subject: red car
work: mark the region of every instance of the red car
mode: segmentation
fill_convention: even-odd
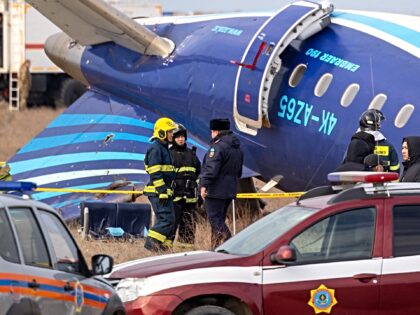
[[[287,314],[305,315],[323,313],[360,315],[383,314],[420,315],[420,184],[385,183],[398,177],[390,173],[332,173],[330,179],[342,182],[348,180],[366,182],[338,192],[329,186],[320,187],[308,192],[297,201],[272,213],[251,225],[213,251],[192,252],[148,258],[126,263],[116,267],[110,277],[117,283],[117,290],[126,307],[128,314],[178,315]]]

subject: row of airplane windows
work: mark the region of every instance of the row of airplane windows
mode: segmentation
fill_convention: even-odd
[[[399,111],[394,120],[395,127],[402,128],[406,125],[414,110],[414,106],[411,104],[405,104]],[[356,83],[352,83],[347,87],[342,96],[339,104],[344,107],[348,107],[352,104],[360,89],[360,85]],[[333,79],[333,75],[330,73],[325,73],[320,78],[315,86],[314,91],[315,96],[322,97],[327,91]],[[297,87],[306,72],[307,68],[306,64],[300,64],[295,67],[290,76],[288,83],[290,87]],[[381,110],[387,100],[387,96],[381,92],[373,98],[368,108]]]

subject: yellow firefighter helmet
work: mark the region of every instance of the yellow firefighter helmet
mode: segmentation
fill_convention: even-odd
[[[173,130],[177,128],[177,124],[172,120],[170,118],[165,117],[161,118],[160,118],[155,122],[154,129],[153,137],[157,138],[161,140],[165,140],[167,137],[167,132]]]

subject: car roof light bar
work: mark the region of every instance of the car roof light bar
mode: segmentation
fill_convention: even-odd
[[[391,182],[399,179],[399,174],[392,172],[365,172],[336,172],[328,174],[328,179],[330,182],[353,183],[382,183]]]
[[[36,189],[37,187],[36,183],[30,182],[22,182],[4,181],[0,181],[0,191],[31,191]]]
[[[420,183],[410,183],[406,182],[408,183],[391,183],[387,184],[386,188],[377,186],[364,187],[365,192],[368,194],[374,194],[382,192],[386,190],[387,192],[388,190],[390,194],[402,195],[406,194],[407,195],[420,193]]]

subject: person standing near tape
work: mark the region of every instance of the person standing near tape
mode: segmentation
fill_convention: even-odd
[[[175,220],[172,197],[172,185],[175,175],[172,159],[168,147],[173,139],[173,130],[178,126],[170,119],[165,117],[157,120],[154,126],[154,131],[151,139],[152,143],[149,147],[144,158],[145,168],[151,179],[144,190],[144,194],[147,195],[152,206],[155,216],[155,224],[150,229],[144,247],[151,251],[158,251],[166,249],[173,244],[170,239],[173,233]]]
[[[211,227],[212,234],[211,239],[212,248],[216,247],[231,237],[231,233],[225,222],[228,208],[232,200],[236,198],[237,188],[237,181],[242,175],[243,153],[240,147],[240,142],[230,129],[230,123],[229,119],[213,119],[210,121],[211,139],[211,145],[204,158],[203,164],[200,176],[200,193],[205,202],[204,205]]]
[[[198,200],[197,196],[198,190],[197,180],[201,170],[201,164],[196,155],[196,147],[188,148],[186,143],[187,137],[187,129],[182,125],[178,123],[178,127],[174,130],[173,135],[174,140],[170,150],[171,155],[175,169],[174,196],[175,224],[172,239],[173,241],[178,228],[178,241],[185,244],[194,244],[195,240],[195,223],[196,209]]]

